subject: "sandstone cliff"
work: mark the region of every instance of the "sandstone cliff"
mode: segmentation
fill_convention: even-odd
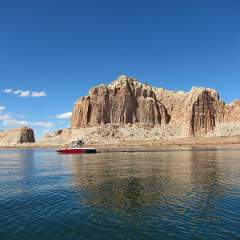
[[[147,124],[152,126],[164,124],[168,123],[170,119],[165,107],[157,98],[151,87],[145,84],[142,84],[133,79],[125,77],[120,77],[118,80],[107,86],[101,85],[90,90],[89,96],[81,98],[75,105],[73,110],[72,127],[75,128],[90,126],[95,126],[105,124],[116,124],[121,125],[130,123],[131,124],[138,123],[143,124]]]
[[[28,143],[34,143],[35,141],[34,132],[31,128],[25,127],[20,127],[22,128],[17,128],[4,131],[0,131],[0,145],[10,145]]]
[[[110,125],[125,126],[126,124],[142,126],[159,127],[164,131],[166,125],[173,126],[178,128],[178,136],[185,137],[193,136],[194,137],[201,137],[212,131],[220,124],[240,121],[240,100],[227,105],[220,99],[219,95],[214,89],[193,87],[190,91],[185,93],[181,91],[177,92],[169,91],[162,88],[154,88],[146,84],[140,83],[135,79],[124,76],[120,76],[119,78],[108,85],[100,85],[90,90],[88,96],[80,98],[74,105],[71,123],[72,129]]]

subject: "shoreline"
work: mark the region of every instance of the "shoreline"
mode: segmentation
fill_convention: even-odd
[[[164,140],[160,141],[152,140],[136,140],[132,141],[122,140],[122,142],[105,144],[96,143],[86,144],[86,147],[93,147],[100,150],[107,149],[113,150],[121,148],[135,148],[137,149],[146,148],[156,149],[156,148],[187,147],[206,147],[229,146],[240,146],[240,136],[236,136],[232,137],[222,137],[200,138],[184,138]],[[35,142],[37,143],[30,143],[11,145],[0,145],[0,150],[9,149],[36,149],[40,148],[49,149],[64,148],[68,146],[68,144],[49,144],[41,143]]]

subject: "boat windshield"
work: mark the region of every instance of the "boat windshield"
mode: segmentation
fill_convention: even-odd
[[[75,148],[83,146],[84,144],[83,140],[78,140],[76,141],[72,141],[70,145],[71,148]]]

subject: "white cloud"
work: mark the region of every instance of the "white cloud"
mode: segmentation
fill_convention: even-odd
[[[43,128],[47,128],[49,129],[54,127],[55,126],[54,123],[50,122],[42,121],[32,121],[34,122],[22,120],[21,119],[25,117],[21,115],[15,115],[15,117],[13,117],[10,115],[6,113],[0,112],[0,123],[1,121],[4,126],[12,127],[21,126],[30,126]],[[0,105],[0,109],[5,110],[5,107],[1,106]],[[20,119],[18,119],[19,117]]]
[[[51,122],[47,122],[40,121],[36,122],[30,122],[29,125],[40,127],[45,128],[53,128],[54,126],[55,125]]]
[[[28,125],[28,122],[24,121],[17,121],[19,120],[9,118],[9,119],[4,120],[3,123],[4,126],[23,126]]]
[[[14,117],[9,114],[4,112],[6,108],[5,106],[1,106],[0,104],[0,122],[2,122],[2,125],[5,126],[9,127],[26,126],[30,126],[43,128],[50,129],[54,127],[55,126],[54,123],[45,121],[30,121],[20,120],[24,118],[25,117],[21,114],[15,114]],[[26,90],[25,93],[22,94],[22,97],[26,97],[28,96],[28,92]],[[19,91],[21,91],[20,89]]]
[[[22,114],[15,114],[15,117],[18,118],[23,119],[24,117],[24,115]]]
[[[19,126],[33,126],[43,128],[53,128],[54,126],[55,125],[51,122],[44,122],[40,121],[36,122],[29,122],[27,121],[14,119],[10,117],[10,116],[6,114],[7,115],[0,115],[0,121],[3,121],[3,125],[6,126],[12,127]]]
[[[3,121],[11,118],[10,117],[8,114],[4,113],[4,112],[6,108],[5,106],[0,106],[0,121]]]
[[[22,90],[16,90],[12,92],[16,95],[19,95],[20,94]]]
[[[47,96],[46,92],[45,91],[41,91],[37,92],[38,91],[24,90],[18,89],[16,90],[12,89],[8,88],[10,89],[6,89],[3,91],[7,94],[13,94],[18,96],[19,97],[26,97],[24,98],[33,97],[43,97]]]
[[[10,119],[10,116],[7,114],[0,114],[0,121],[4,121]]]
[[[48,95],[43,91],[39,92],[37,92],[33,91],[31,94],[32,97],[44,97]]]
[[[8,94],[12,93],[13,91],[13,89],[9,88],[8,89],[4,89],[4,92]]]
[[[0,106],[0,112],[1,114],[4,110],[5,112],[6,107],[4,106]]]
[[[19,97],[29,97],[30,95],[30,91],[28,90],[24,91],[20,91]]]
[[[72,112],[66,112],[58,115],[56,115],[56,118],[61,119],[70,119],[72,115]]]

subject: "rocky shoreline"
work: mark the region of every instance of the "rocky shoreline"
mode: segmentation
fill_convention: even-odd
[[[108,144],[104,143],[92,144],[87,144],[86,147],[94,147],[100,150],[117,151],[121,148],[123,148],[126,150],[134,148],[140,150],[146,147],[151,150],[156,149],[168,148],[172,148],[181,147],[179,148],[188,147],[214,147],[218,146],[229,147],[240,147],[240,136],[233,137],[218,137],[200,138],[196,139],[192,138],[184,138],[168,140],[164,140],[160,142],[159,141],[147,140],[123,141],[120,143],[116,143]],[[35,143],[16,144],[12,145],[0,145],[0,149],[30,149],[39,148],[54,149],[58,148],[67,147],[69,144],[55,144],[39,143],[37,142]]]

